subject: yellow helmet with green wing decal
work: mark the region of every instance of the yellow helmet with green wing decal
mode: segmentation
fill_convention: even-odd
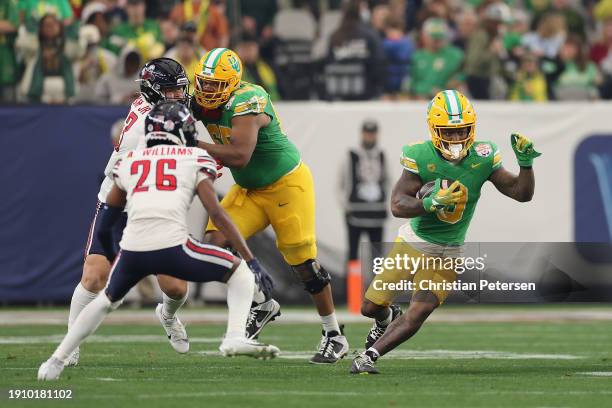
[[[195,72],[194,96],[198,104],[207,109],[214,109],[218,107],[229,100],[232,92],[239,86],[242,75],[242,64],[237,54],[232,50],[225,48],[215,48],[204,55],[199,62],[197,71]]]
[[[437,93],[428,105],[427,114],[427,121],[433,144],[441,153],[443,157],[449,160],[459,160],[466,156],[469,149],[474,142],[475,134],[476,116],[472,105],[466,96],[455,90],[445,90]],[[452,138],[447,135],[454,134]]]

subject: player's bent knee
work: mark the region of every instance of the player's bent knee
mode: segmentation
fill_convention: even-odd
[[[372,318],[376,318],[381,311],[385,309],[385,307],[376,304],[367,299],[364,299],[361,306],[361,314],[366,317]]]
[[[298,276],[303,284],[306,291],[313,295],[321,292],[331,281],[331,277],[327,271],[314,259],[311,259],[301,264],[292,266],[292,268]]]
[[[109,261],[103,255],[92,254],[87,256],[85,260],[81,282],[84,288],[89,291],[96,293],[102,290],[106,285],[110,273],[111,265]]]
[[[187,295],[188,287],[188,283],[180,279],[165,275],[158,275],[157,278],[161,290],[169,297],[173,299],[181,299]]]
[[[414,302],[410,305],[408,313],[412,316],[418,320],[424,320],[437,308],[438,304],[437,302]]]

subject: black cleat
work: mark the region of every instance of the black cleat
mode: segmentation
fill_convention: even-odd
[[[321,341],[319,347],[319,351],[311,358],[310,363],[315,364],[333,364],[347,355],[349,350],[348,342],[343,333],[343,325],[340,328],[340,334],[336,331],[326,332],[323,331]]]
[[[246,334],[247,339],[256,339],[266,324],[271,321],[275,320],[275,318],[281,315],[279,303],[273,299],[260,304],[251,308],[248,316]]]
[[[377,322],[375,321],[367,336],[365,344],[365,350],[369,349],[385,332],[388,326],[379,326]],[[392,315],[392,321],[398,318],[403,313],[399,305],[393,303],[390,307]]]
[[[379,372],[375,366],[375,362],[364,352],[355,357],[352,364],[350,371],[351,374],[379,374]]]

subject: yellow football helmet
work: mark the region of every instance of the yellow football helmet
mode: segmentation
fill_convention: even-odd
[[[449,160],[459,160],[466,156],[475,139],[475,134],[476,116],[472,105],[465,95],[455,90],[445,90],[437,93],[428,105],[427,114],[427,121],[434,146],[440,151],[443,157]],[[444,135],[449,133],[449,130],[455,130],[455,134],[461,134],[460,138],[447,139]]]
[[[229,100],[231,94],[240,84],[242,73],[242,64],[237,54],[232,50],[225,48],[215,48],[204,55],[199,62],[195,75],[194,96],[198,104],[207,109],[214,109],[218,107]]]

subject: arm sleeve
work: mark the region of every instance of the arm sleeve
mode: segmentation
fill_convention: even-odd
[[[264,113],[269,101],[268,95],[264,92],[260,92],[254,87],[250,88],[236,92],[234,101],[232,105],[232,117],[241,116],[249,114],[257,114]]]
[[[491,170],[492,172],[496,170],[501,167],[502,167],[502,159],[501,154],[499,148],[496,144],[491,142],[491,146],[493,154],[492,155]]]
[[[208,178],[215,182],[217,175],[217,166],[216,162],[210,155],[206,154],[199,154],[196,158],[197,170],[196,183],[196,187],[202,181]]]
[[[126,191],[126,190],[121,180],[121,174],[120,172],[123,161],[120,159],[118,159],[113,167],[112,172],[112,177],[114,182],[121,190]]]
[[[411,146],[404,146],[402,149],[402,154],[400,158],[400,163],[404,169],[411,172],[415,174],[419,174],[418,164],[417,163],[415,151]]]

